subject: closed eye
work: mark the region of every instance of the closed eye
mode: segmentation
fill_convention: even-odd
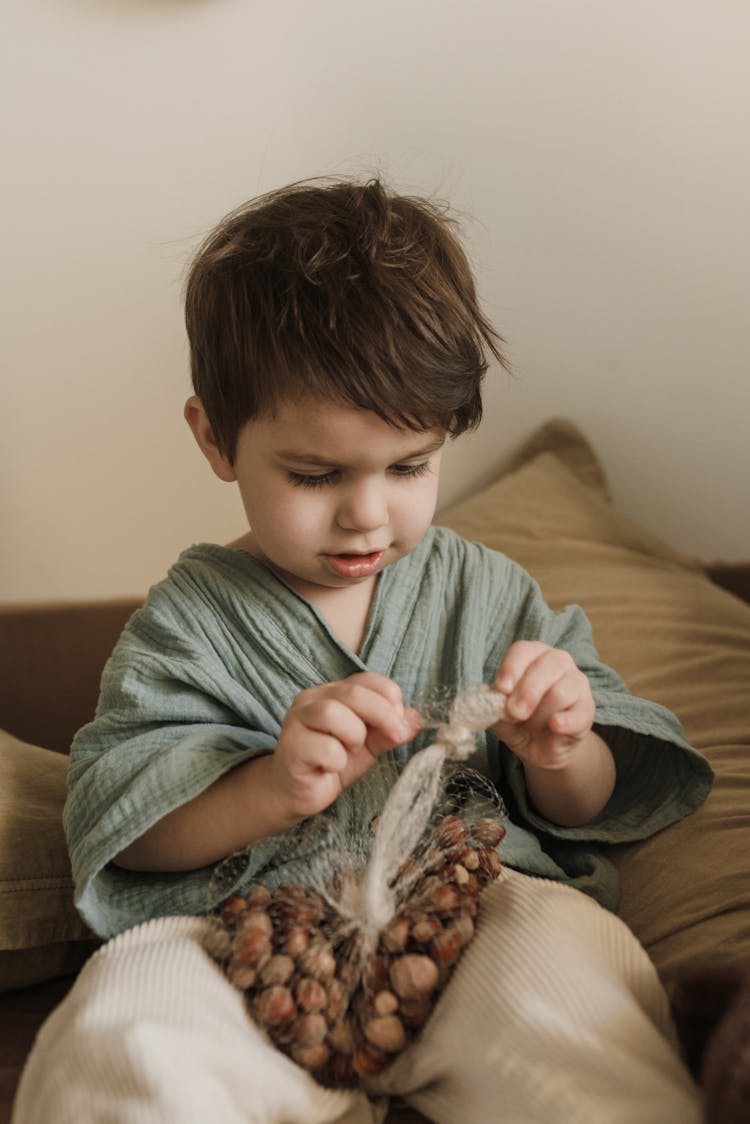
[[[288,470],[288,480],[295,486],[310,488],[319,488],[336,484],[340,478],[340,469],[334,469],[323,473],[316,474],[302,473]],[[388,471],[397,478],[414,478],[422,476],[429,472],[431,462],[427,461],[411,464],[395,464],[389,467]]]

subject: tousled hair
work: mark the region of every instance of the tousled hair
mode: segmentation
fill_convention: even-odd
[[[312,396],[371,411],[396,427],[423,430],[439,427],[454,436],[479,424],[482,413],[480,386],[491,354],[505,367],[501,339],[479,307],[471,270],[446,208],[430,200],[393,194],[378,180],[303,181],[249,201],[224,218],[199,249],[188,274],[185,303],[193,385],[204,406],[221,452],[233,462],[239,430],[250,419],[273,415],[282,401]]]

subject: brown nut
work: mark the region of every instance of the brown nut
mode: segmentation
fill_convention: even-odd
[[[273,923],[268,913],[264,910],[255,908],[245,912],[238,920],[238,932],[248,932],[255,929],[261,930],[270,938],[273,934]]]
[[[296,1017],[297,1009],[292,994],[288,988],[280,985],[275,985],[264,990],[257,995],[253,1002],[253,1009],[259,1021],[266,1027],[274,1027],[290,1021]]]
[[[216,923],[212,923],[203,940],[203,946],[207,953],[214,959],[218,961],[224,960],[229,956],[232,945],[232,937],[228,929],[217,921]]]
[[[287,934],[283,942],[283,947],[286,954],[294,958],[298,957],[303,952],[309,947],[309,933],[306,929],[300,928],[292,928]]]
[[[439,976],[438,967],[429,956],[417,954],[406,954],[395,959],[391,965],[389,974],[393,991],[402,999],[421,998],[429,996],[437,985]]]
[[[432,891],[430,895],[430,901],[433,907],[438,914],[443,915],[452,913],[460,907],[461,903],[461,895],[458,887],[450,883],[443,883]]]
[[[315,1045],[324,1041],[327,1031],[327,1024],[323,1015],[316,1013],[306,1013],[297,1018],[294,1029],[295,1041],[301,1045]]]
[[[460,842],[467,837],[468,831],[466,824],[460,817],[454,815],[450,815],[443,818],[438,824],[435,833],[435,841],[437,845],[444,848],[452,846]]]
[[[329,947],[323,942],[311,944],[300,956],[298,961],[300,969],[306,974],[323,982],[332,978],[336,969],[336,961]]]
[[[363,1077],[373,1076],[381,1072],[390,1062],[388,1055],[369,1044],[365,1044],[357,1049],[353,1057],[353,1067],[356,1073]]]
[[[473,936],[475,927],[472,918],[468,912],[464,912],[462,906],[462,912],[454,921],[452,927],[458,934],[462,947],[464,947],[469,943]]]
[[[271,899],[271,895],[268,889],[261,884],[255,884],[248,889],[245,900],[248,908],[259,908],[263,909],[267,906]]]
[[[394,1014],[398,1010],[399,1002],[397,996],[388,990],[381,990],[375,997],[373,1001],[373,1007],[378,1015],[383,1016]]]
[[[346,1055],[350,1055],[354,1052],[355,1040],[353,1028],[350,1020],[346,1019],[342,1019],[331,1026],[328,1031],[328,1041],[332,1048],[337,1052]]]
[[[233,960],[252,968],[259,969],[271,958],[271,944],[268,934],[260,929],[252,929],[238,933],[233,946]]]
[[[295,997],[300,1008],[304,1011],[312,1013],[324,1010],[328,1002],[328,993],[321,982],[311,977],[302,977],[297,982],[295,988]]]
[[[327,1063],[330,1056],[330,1051],[327,1045],[323,1042],[311,1045],[303,1045],[296,1043],[291,1047],[291,1053],[294,1060],[297,1064],[308,1070],[317,1070]]]
[[[499,855],[494,849],[488,848],[483,848],[478,852],[479,858],[479,866],[481,871],[492,879],[496,878],[501,873],[502,865]]]
[[[474,839],[484,847],[495,848],[502,840],[506,833],[506,829],[498,820],[490,818],[480,818],[473,823],[471,829],[471,834]]]
[[[390,1015],[377,1016],[369,1020],[363,1028],[365,1036],[369,1042],[377,1048],[387,1053],[396,1053],[403,1049],[406,1043],[406,1034],[402,1022],[395,1013]]]
[[[242,990],[245,990],[254,986],[256,982],[257,976],[256,970],[238,962],[232,962],[227,970],[227,976],[230,982],[236,987]]]
[[[401,1000],[399,1013],[403,1024],[411,1029],[417,1029],[424,1025],[431,1011],[431,1003],[429,998],[425,997],[408,999]]]
[[[400,916],[392,920],[386,927],[382,935],[382,940],[383,944],[388,951],[393,953],[402,951],[406,944],[409,933],[409,922],[406,917]]]
[[[467,846],[461,850],[460,854],[457,856],[457,860],[467,871],[472,872],[477,870],[479,866],[479,857],[477,852],[472,846]]]
[[[416,922],[412,927],[411,931],[411,935],[414,940],[419,943],[424,944],[430,941],[442,927],[440,920],[435,917],[430,917]]]
[[[291,957],[281,954],[274,954],[259,972],[259,978],[262,985],[286,984],[294,973],[295,965]]]
[[[233,924],[246,909],[246,903],[245,899],[237,895],[233,895],[225,900],[220,907],[220,916],[223,923],[229,925]]]
[[[453,927],[436,935],[428,945],[430,954],[435,961],[444,965],[454,964],[461,952],[462,945],[459,933]]]

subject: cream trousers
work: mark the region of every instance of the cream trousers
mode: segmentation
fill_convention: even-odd
[[[388,1094],[399,1094],[437,1124],[700,1124],[700,1096],[677,1052],[666,997],[646,953],[621,921],[583,894],[564,886],[506,870],[484,894],[477,932],[418,1039],[365,1092],[329,1091],[271,1045],[247,1017],[242,998],[200,946],[206,920],[176,916],[145,923],[109,941],[89,960],[68,996],[42,1027],[23,1074],[11,1124],[372,1124],[384,1120]]]

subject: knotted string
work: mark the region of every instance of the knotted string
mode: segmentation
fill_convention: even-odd
[[[461,690],[455,698],[447,722],[439,726],[433,743],[412,757],[391,790],[379,819],[371,855],[362,879],[354,912],[362,930],[377,933],[392,919],[397,906],[396,877],[406,858],[412,855],[427,826],[439,792],[443,766],[446,760],[466,760],[474,750],[476,733],[499,721],[505,713],[506,696],[486,685]],[[404,887],[402,883],[398,889],[403,894]]]

